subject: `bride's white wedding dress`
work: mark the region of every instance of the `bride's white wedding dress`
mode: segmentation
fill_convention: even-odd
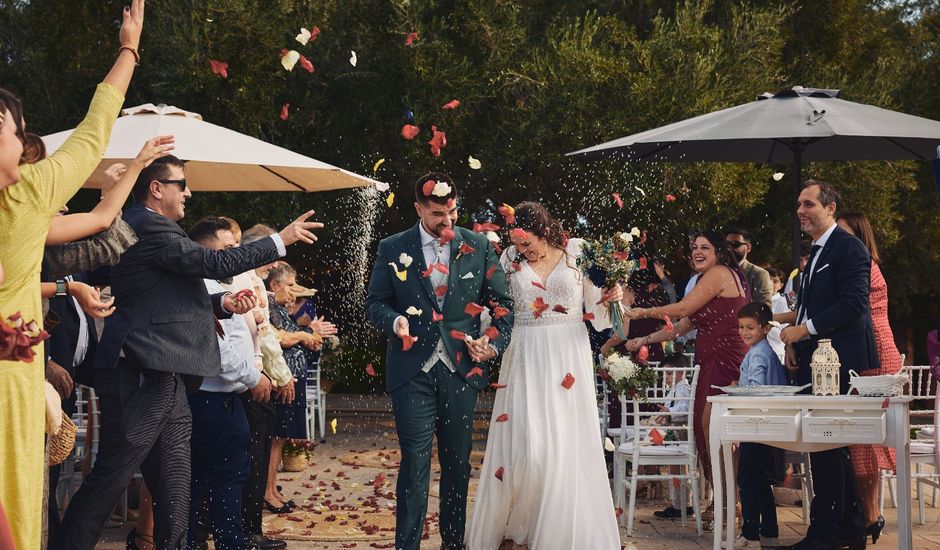
[[[529,550],[616,550],[621,548],[600,436],[592,356],[582,306],[594,314],[595,328],[609,328],[604,306],[595,305],[602,293],[579,272],[574,261],[580,253],[581,239],[571,239],[560,263],[543,282],[525,261],[509,277],[515,317],[510,345],[503,356],[498,382],[507,386],[497,390],[482,471],[466,541],[468,550],[497,550],[504,538],[528,546]],[[511,258],[515,257],[515,248],[510,246],[500,259],[508,275],[512,271]],[[537,319],[534,304],[540,296],[548,307]],[[568,390],[562,384],[569,373],[575,381]],[[566,312],[552,310],[559,304]],[[497,420],[504,413],[509,417],[504,421]]]

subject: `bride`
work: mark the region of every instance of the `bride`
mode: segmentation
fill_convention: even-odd
[[[619,285],[605,295],[582,276],[576,265],[582,240],[568,239],[559,222],[540,204],[525,201],[516,207],[516,228],[511,231],[512,246],[505,251],[501,259],[515,304],[515,322],[509,347],[504,354],[494,406],[482,471],[467,540],[468,550],[497,550],[504,540],[512,540],[516,549],[615,550],[621,547],[600,437],[592,358],[583,311],[592,313],[595,328],[609,328],[605,305],[596,302],[619,301],[623,293]]]

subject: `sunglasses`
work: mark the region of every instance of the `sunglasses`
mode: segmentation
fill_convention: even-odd
[[[737,248],[745,245],[749,243],[738,241],[733,241],[729,240],[728,242],[727,240],[727,244],[733,248]]]
[[[187,187],[186,178],[182,179],[162,180],[155,180],[159,183],[164,184],[175,184],[179,186],[181,191],[185,191]]]

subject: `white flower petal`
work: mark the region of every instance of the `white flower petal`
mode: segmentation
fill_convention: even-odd
[[[491,242],[498,243],[500,242],[500,238],[496,232],[492,231],[488,231],[485,235],[487,239]]]
[[[450,194],[452,188],[446,183],[441,181],[437,181],[431,193],[432,195],[440,197],[444,197]]]
[[[354,67],[356,67],[358,61],[356,52],[351,50],[351,56],[349,60],[350,64]]]
[[[471,169],[477,170],[481,169],[482,165],[480,161],[472,156],[468,156],[468,164]]]
[[[300,54],[295,50],[291,50],[284,54],[281,58],[281,63],[284,68],[288,71],[292,71],[294,67],[300,58]]]
[[[633,227],[630,232],[630,234],[634,237],[640,237],[641,235],[641,231],[637,227]]]
[[[611,452],[615,451],[615,447],[612,441],[609,437],[605,437],[604,443],[604,447],[606,451]]]
[[[305,28],[301,28],[299,34],[294,38],[303,45],[307,45],[309,41],[311,36],[311,32]]]
[[[405,268],[409,267],[412,263],[413,262],[413,258],[409,255],[406,253],[401,253],[399,257],[399,261]]]
[[[772,175],[773,180],[778,182],[782,180],[784,176],[784,172],[777,172]]]
[[[388,191],[390,187],[391,186],[387,183],[383,182],[376,182],[375,186],[378,191],[383,192]]]
[[[406,310],[406,313],[409,315],[416,316],[420,316],[423,312],[424,311],[413,306],[409,306]]]

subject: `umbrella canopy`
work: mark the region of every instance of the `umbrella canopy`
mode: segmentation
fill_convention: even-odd
[[[98,188],[106,177],[103,171],[114,162],[128,162],[135,157],[146,140],[159,135],[174,135],[176,139],[175,155],[186,161],[186,183],[196,191],[324,191],[373,185],[379,182],[214,124],[203,121],[201,115],[170,106],[147,104],[123,110],[113,129],[111,139],[103,159],[85,186]],[[42,137],[50,154],[59,147],[72,132],[68,130]]]
[[[794,201],[802,183],[802,161],[898,160],[929,160],[940,143],[940,122],[840,99],[838,90],[797,87],[773,95],[765,93],[752,102],[692,118],[573,152],[567,156],[620,159],[632,162],[694,162],[698,161],[780,163],[791,163]],[[800,229],[794,216],[794,261],[798,266]]]

